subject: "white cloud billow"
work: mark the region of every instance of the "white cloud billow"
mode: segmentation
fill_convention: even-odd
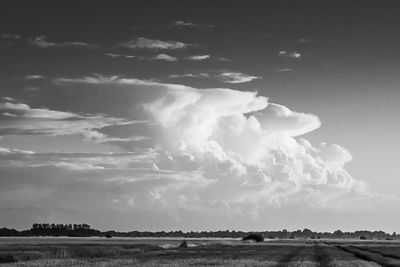
[[[294,112],[284,106],[276,104],[269,104],[263,111],[257,112],[253,114],[257,119],[264,129],[269,131],[276,132],[289,135],[290,136],[295,136],[302,135],[306,133],[314,130],[320,127],[321,123],[318,117],[314,115],[302,113]]]
[[[353,192],[357,194],[367,194],[366,183],[354,179],[343,167],[351,158],[350,153],[341,146],[323,144],[316,148],[304,139],[296,140],[295,137],[317,129],[320,125],[319,119],[314,115],[295,112],[281,105],[267,103],[267,98],[260,96],[253,92],[246,92],[227,89],[206,89],[202,90],[165,84],[166,92],[162,97],[144,105],[145,109],[151,114],[154,121],[160,126],[157,144],[159,155],[156,160],[157,168],[169,170],[200,173],[207,182],[198,189],[196,198],[200,198],[205,203],[224,199],[230,206],[245,200],[263,203],[282,203],[291,201],[291,196],[303,195],[303,201],[318,192],[325,194],[341,194],[345,192]],[[188,202],[192,196],[185,196]]]

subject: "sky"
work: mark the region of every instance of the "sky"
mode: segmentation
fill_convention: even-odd
[[[36,222],[65,223],[86,223],[101,230],[252,230],[311,229],[320,231],[369,229],[400,232],[398,161],[400,122],[400,67],[400,4],[396,1],[98,1],[18,1],[2,0],[0,8],[0,226],[24,229]]]

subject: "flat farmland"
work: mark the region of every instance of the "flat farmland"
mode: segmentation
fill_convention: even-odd
[[[142,239],[128,238],[0,238],[0,260],[1,266],[368,266],[400,266],[400,242],[394,241],[371,241],[331,240],[269,240],[258,243],[245,242],[235,239],[186,239],[188,243],[188,248],[178,248],[182,239],[154,238]]]

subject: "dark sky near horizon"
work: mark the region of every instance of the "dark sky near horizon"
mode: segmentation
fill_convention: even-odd
[[[395,231],[396,224],[375,219],[365,222],[372,212],[391,217],[393,222],[400,218],[393,207],[398,203],[398,163],[400,115],[400,3],[396,1],[66,1],[0,1],[0,124],[0,187],[6,188],[0,196],[0,210],[8,214],[7,219],[1,218],[0,225],[15,225],[22,227],[38,220],[76,223],[85,222],[104,228],[128,229],[133,224],[142,229],[240,228],[248,229],[268,227],[273,229],[310,227],[319,230],[368,228]],[[238,220],[233,226],[223,220],[213,226],[206,221],[220,220],[221,210],[226,210],[225,218],[234,220],[242,210],[248,210],[251,224]],[[217,192],[228,186],[223,182],[229,174],[240,180],[226,195]],[[264,101],[261,96],[268,97],[270,103],[280,104],[258,114]],[[306,138],[314,147],[307,157],[299,152],[306,147],[301,138]],[[263,152],[248,151],[236,142],[263,148]],[[121,213],[125,215],[117,222],[106,219]],[[265,185],[261,186],[250,166],[254,167]],[[259,137],[258,122],[269,137]],[[277,161],[291,171],[275,170]],[[186,86],[185,93],[175,93],[180,84]],[[255,99],[247,99],[249,91],[259,93]],[[83,208],[78,208],[75,200],[87,201]],[[277,219],[266,220],[268,212],[275,214]],[[158,222],[164,216],[168,218],[165,227]],[[217,167],[208,165],[214,161],[222,161]],[[345,216],[353,216],[353,224],[346,221]],[[309,214],[308,218],[299,219],[300,213]],[[329,147],[325,144],[339,144],[341,148]],[[327,219],[316,219],[319,211]],[[217,88],[229,88],[235,91],[224,92]],[[255,191],[250,185],[264,188]],[[229,165],[230,173],[221,167]],[[52,203],[57,194],[62,198]],[[85,214],[89,206],[94,211]],[[26,173],[34,173],[30,180]],[[177,176],[187,177],[182,182]],[[100,180],[92,181],[97,174]]]

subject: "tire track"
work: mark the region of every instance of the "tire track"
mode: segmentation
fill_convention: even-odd
[[[315,244],[315,256],[318,263],[320,267],[380,267],[381,265],[372,262],[366,261],[355,256],[353,253],[347,252],[339,248],[335,244],[324,242],[326,243],[321,243]]]
[[[400,256],[395,255],[388,253],[373,249],[365,247],[351,246],[356,248],[357,248],[357,249],[365,251],[379,254],[385,257],[387,257],[391,258],[398,259],[400,260]]]
[[[306,248],[303,246],[294,246],[293,250],[289,253],[282,259],[280,261],[277,266],[278,267],[285,267],[290,266],[290,265],[295,257]]]
[[[385,267],[400,267],[400,260],[393,257],[385,256],[381,254],[376,252],[372,252],[367,250],[363,250],[359,248],[351,246],[346,247],[348,246],[334,245],[338,248],[344,251],[352,254],[356,257],[366,261],[375,263]]]

